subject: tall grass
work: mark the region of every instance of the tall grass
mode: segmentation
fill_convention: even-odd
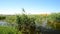
[[[17,33],[17,29],[16,29],[13,27],[12,27],[0,26],[0,34],[16,34]]]

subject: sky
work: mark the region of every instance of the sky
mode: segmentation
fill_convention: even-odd
[[[24,8],[26,12],[26,13],[31,14],[42,14],[47,13],[48,14],[56,12],[60,12],[60,0],[0,0],[0,14],[21,14],[22,12],[22,8]]]

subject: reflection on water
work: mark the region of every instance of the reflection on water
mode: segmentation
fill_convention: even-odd
[[[7,24],[8,23],[4,21],[0,21],[0,25],[2,26]]]

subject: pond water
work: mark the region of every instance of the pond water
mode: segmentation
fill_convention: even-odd
[[[1,26],[6,25],[7,25],[7,22],[3,21],[0,21],[0,25],[3,25]]]

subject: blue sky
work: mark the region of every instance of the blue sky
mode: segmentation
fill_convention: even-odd
[[[22,13],[22,8],[24,8],[27,13],[35,14],[48,13],[56,12],[60,12],[60,0],[0,0],[0,14],[17,14]]]

